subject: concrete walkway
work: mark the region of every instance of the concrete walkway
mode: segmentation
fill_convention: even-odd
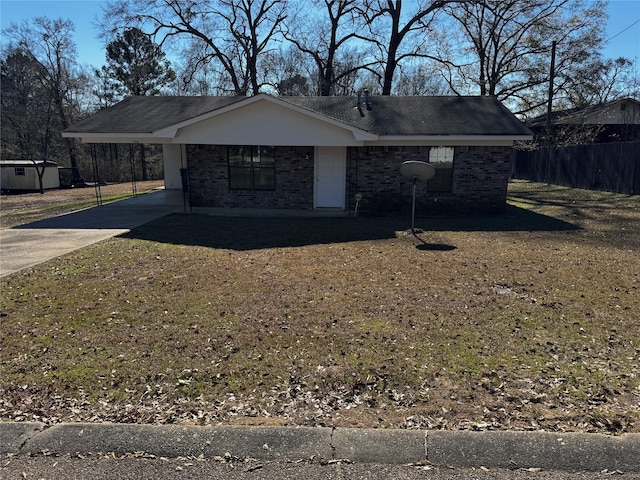
[[[136,227],[171,213],[184,211],[182,192],[176,191],[166,191],[162,190],[102,205],[8,229],[0,230],[0,277],[19,271],[111,237],[125,233]]]

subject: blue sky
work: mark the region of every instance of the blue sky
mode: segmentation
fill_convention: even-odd
[[[101,14],[102,0],[0,0],[0,24],[3,29],[13,22],[18,22],[38,16],[45,16],[51,18],[63,18],[71,20],[75,24],[76,30],[74,39],[77,45],[80,63],[93,66],[99,66],[104,63],[105,51],[105,45],[97,38],[97,30],[94,24],[96,20]],[[608,7],[609,19],[606,30],[608,39],[611,38],[603,52],[605,57],[616,58],[622,56],[640,61],[640,0],[611,0]]]

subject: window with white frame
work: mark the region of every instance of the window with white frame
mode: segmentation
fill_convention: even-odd
[[[429,153],[429,162],[435,169],[435,175],[427,184],[427,190],[430,192],[451,192],[452,188],[453,175],[454,147],[431,147]]]

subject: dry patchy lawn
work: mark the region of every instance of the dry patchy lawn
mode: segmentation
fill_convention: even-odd
[[[504,216],[419,218],[419,239],[407,232],[408,218],[312,219],[246,219],[174,214],[115,238],[1,280],[0,369],[0,418],[13,420],[138,422],[145,423],[242,423],[417,428],[640,432],[640,198],[518,182],[511,185],[509,207]]]

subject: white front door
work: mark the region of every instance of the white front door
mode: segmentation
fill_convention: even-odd
[[[346,147],[316,147],[315,158],[315,208],[345,208],[346,168]]]

